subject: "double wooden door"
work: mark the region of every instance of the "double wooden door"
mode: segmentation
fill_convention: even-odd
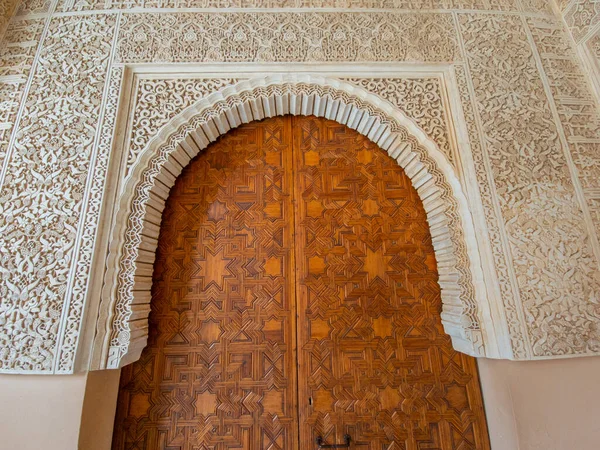
[[[219,140],[189,164],[171,191],[163,217],[155,266],[148,345],[139,361],[123,369],[113,439],[113,449],[311,450],[319,448],[316,441],[320,436],[324,444],[343,444],[348,434],[351,448],[367,450],[398,449],[489,449],[475,359],[454,351],[440,321],[441,304],[435,258],[424,209],[405,172],[388,156],[355,130],[320,118],[286,116],[240,126]]]

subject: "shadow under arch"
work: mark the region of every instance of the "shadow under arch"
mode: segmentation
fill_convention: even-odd
[[[140,154],[131,169],[117,200],[115,221],[112,229],[92,356],[92,369],[118,368],[137,360],[146,344],[150,306],[153,265],[162,214],[169,191],[178,176],[191,159],[221,135],[244,123],[284,114],[324,116],[355,130],[367,137],[398,162],[410,179],[421,199],[426,212],[437,262],[443,307],[442,321],[455,349],[473,356],[499,357],[499,353],[493,329],[473,225],[466,197],[454,169],[434,142],[409,118],[399,109],[381,98],[345,81],[306,74],[279,74],[239,82],[210,94],[185,110],[165,125]]]

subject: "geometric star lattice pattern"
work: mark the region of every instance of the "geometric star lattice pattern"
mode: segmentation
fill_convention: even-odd
[[[346,433],[364,450],[423,448],[434,449],[489,449],[475,359],[454,351],[440,321],[441,303],[434,252],[423,206],[407,176],[397,163],[363,136],[338,123],[318,118],[285,116],[241,126],[217,141],[190,163],[172,188],[163,217],[154,274],[148,345],[139,361],[123,368],[113,440],[113,449],[314,449],[317,435],[329,443],[342,442]]]

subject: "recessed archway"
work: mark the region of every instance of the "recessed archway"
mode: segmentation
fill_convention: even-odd
[[[347,82],[315,76],[287,74],[243,81],[211,94],[187,109],[164,127],[139,156],[121,190],[116,207],[116,220],[112,230],[91,368],[118,368],[137,359],[146,344],[152,270],[162,212],[169,191],[181,171],[193,157],[221,135],[241,124],[273,116],[289,114],[325,117],[356,130],[370,139],[396,160],[410,178],[423,203],[431,231],[438,268],[443,306],[442,318],[446,332],[451,336],[454,348],[474,356],[500,356],[490,317],[473,226],[466,198],[454,170],[432,140],[408,117],[383,99]]]

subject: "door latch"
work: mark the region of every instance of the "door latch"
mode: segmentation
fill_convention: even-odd
[[[323,440],[322,436],[318,436],[315,441],[319,449],[332,448],[349,448],[350,446],[351,439],[350,435],[346,434],[345,436],[344,434],[344,444],[324,444],[324,440]]]

